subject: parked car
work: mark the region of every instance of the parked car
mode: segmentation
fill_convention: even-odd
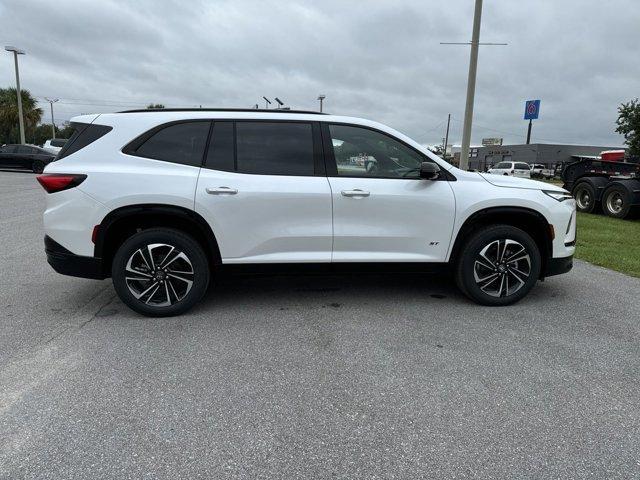
[[[64,145],[66,143],[67,139],[63,139],[55,138],[57,139],[52,139],[46,140],[46,141],[42,147],[42,148],[51,152],[55,154],[58,154]]]
[[[488,174],[499,175],[512,176],[524,178],[531,178],[531,170],[528,164],[521,162],[516,162],[504,161],[500,162],[488,170]]]
[[[39,147],[33,145],[11,144],[7,144],[0,147],[0,168],[23,169],[30,170],[36,173],[41,173],[47,164],[54,160],[55,155]]]
[[[542,176],[542,172],[545,168],[546,167],[542,164],[529,164],[530,170],[530,177],[533,178],[541,178]]]
[[[376,267],[450,270],[461,292],[482,305],[507,305],[522,299],[539,279],[571,270],[576,234],[575,202],[568,192],[559,187],[530,180],[468,172],[453,167],[410,138],[386,126],[364,119],[296,111],[218,110],[165,110],[155,111],[142,110],[76,117],[71,122],[77,133],[38,179],[48,194],[44,217],[45,247],[49,264],[59,273],[97,279],[111,277],[118,296],[133,310],[152,317],[182,314],[203,298],[213,273],[220,277],[238,270],[281,271],[284,267],[307,271],[337,271]],[[335,160],[351,150],[376,159],[376,169],[355,169],[348,163]]]
[[[555,169],[548,168],[544,168],[543,170],[542,168],[541,174],[542,178],[547,179],[551,179],[555,177]]]

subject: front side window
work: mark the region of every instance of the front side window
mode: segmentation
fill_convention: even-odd
[[[314,157],[312,127],[310,123],[278,122],[236,122],[236,168],[238,172],[252,174],[281,175],[308,176],[314,175]]]
[[[372,177],[387,178],[419,178],[419,172],[421,163],[429,160],[414,150],[389,136],[379,132],[365,128],[346,125],[332,124],[329,128],[336,164],[338,176]]]
[[[195,121],[169,125],[156,132],[139,146],[131,154],[153,159],[194,166],[201,166],[205,147],[210,127],[210,121]]]

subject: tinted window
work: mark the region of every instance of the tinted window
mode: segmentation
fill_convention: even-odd
[[[530,168],[528,164],[524,163],[516,163],[515,166],[516,169],[521,169],[530,170]]]
[[[329,125],[338,176],[354,176],[392,178],[419,178],[419,169],[422,161],[429,161],[426,157],[391,137],[376,131],[365,128],[343,125]]]
[[[134,155],[160,160],[195,166],[201,166],[205,147],[210,125],[210,121],[199,121],[174,124],[163,128],[155,133],[134,151]]]
[[[60,147],[64,146],[65,142],[66,144],[66,139],[54,139],[50,140],[50,146]]]
[[[71,125],[75,130],[69,139],[65,143],[61,150],[55,159],[61,159],[83,148],[97,140],[112,130],[112,127],[101,125],[72,122]]]
[[[311,123],[268,122],[236,122],[236,139],[237,171],[242,173],[284,175],[297,175],[302,176],[314,174],[313,138]]]
[[[15,153],[16,151],[17,146],[13,145],[8,145],[1,147],[0,150],[1,153]]]
[[[500,162],[494,167],[492,168],[501,169],[511,169],[511,163],[509,162]]]
[[[37,153],[34,151],[35,149],[29,146],[20,145],[17,149],[17,153],[22,154],[28,154]]]
[[[207,155],[206,163],[206,167],[217,170],[230,171],[235,171],[234,140],[234,126],[233,122],[214,122],[214,124],[211,141]]]

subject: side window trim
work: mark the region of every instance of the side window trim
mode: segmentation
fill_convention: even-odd
[[[329,127],[331,125],[338,125],[366,129],[375,132],[398,142],[412,151],[424,159],[424,161],[433,161],[410,145],[394,136],[375,128],[363,125],[350,123],[330,122],[321,122],[322,130],[322,139],[325,157],[326,173],[326,177],[355,178],[379,179],[402,180],[422,180],[419,178],[383,177],[369,177],[358,175],[338,175],[337,168],[337,164],[333,147],[332,139]],[[438,180],[449,181],[456,181],[455,176],[442,168]]]

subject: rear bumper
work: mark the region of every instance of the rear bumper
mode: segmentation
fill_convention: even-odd
[[[85,278],[96,279],[103,279],[108,277],[103,272],[101,258],[76,255],[72,253],[56,242],[48,236],[45,236],[44,243],[48,262],[56,272],[66,275]]]
[[[557,258],[549,258],[546,263],[545,271],[543,273],[542,278],[566,273],[572,269],[573,265],[573,254],[572,256]]]

